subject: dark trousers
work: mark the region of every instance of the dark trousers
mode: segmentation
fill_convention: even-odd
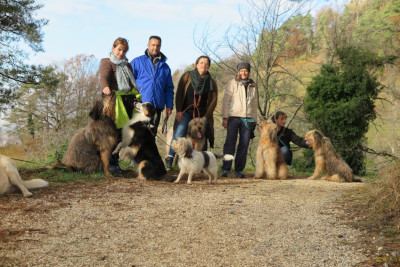
[[[284,146],[280,147],[280,148],[283,154],[285,162],[290,166],[292,165],[292,161],[293,155],[291,150],[287,146]]]
[[[112,165],[116,166],[119,165],[119,154],[112,154],[112,153],[116,148],[118,144],[122,141],[122,129],[117,129],[118,134],[117,141],[113,148],[113,149],[109,158],[109,164]]]
[[[234,155],[236,146],[237,138],[238,133],[239,135],[239,141],[236,154],[235,161],[235,172],[242,172],[246,164],[247,153],[250,140],[251,136],[251,132],[243,123],[239,117],[230,117],[228,120],[227,132],[226,139],[223,150],[224,155],[227,154]],[[232,161],[223,161],[222,170],[225,171],[230,171],[232,165]]]

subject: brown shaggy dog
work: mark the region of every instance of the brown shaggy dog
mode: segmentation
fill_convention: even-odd
[[[202,151],[206,141],[205,133],[205,129],[206,125],[204,120],[200,118],[195,118],[189,121],[189,122],[186,136],[192,144],[193,148],[198,151]]]
[[[118,135],[114,120],[114,100],[110,97],[106,97],[101,101],[97,101],[89,114],[91,119],[88,125],[73,136],[64,155],[62,163],[66,166],[68,170],[81,171],[87,173],[92,173],[101,170],[102,167],[107,176],[112,176],[109,170],[109,158],[113,148],[117,141]]]
[[[324,177],[320,179],[329,181],[340,182],[352,182],[354,177],[351,169],[348,165],[337,153],[331,143],[329,138],[324,136],[321,131],[315,130],[311,130],[306,134],[304,138],[312,147],[314,151],[315,163],[315,170],[313,175],[307,179],[314,180],[319,179],[322,172],[326,172],[329,176]]]
[[[266,174],[266,178],[274,180],[275,179],[287,179],[288,173],[288,165],[285,163],[283,155],[279,147],[277,137],[277,129],[276,124],[268,121],[261,120],[258,128],[260,132],[259,147],[258,145],[256,160],[256,169],[255,178],[263,178]]]

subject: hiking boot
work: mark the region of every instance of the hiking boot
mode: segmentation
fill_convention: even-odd
[[[121,169],[119,165],[109,165],[109,171],[114,174],[121,173],[122,173],[126,170]]]
[[[168,171],[172,170],[173,158],[174,157],[169,157],[169,155],[166,159],[165,157],[166,169]]]
[[[235,172],[235,177],[240,178],[245,178],[244,174],[241,172]]]
[[[223,177],[227,177],[228,175],[228,171],[223,171],[221,176]]]

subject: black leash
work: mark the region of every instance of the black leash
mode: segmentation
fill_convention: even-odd
[[[169,147],[170,147],[170,145],[160,137],[156,134],[154,134],[151,128],[147,125],[146,126],[150,132],[154,137],[156,137]]]
[[[166,116],[163,122],[162,129],[162,133],[163,135],[167,127],[167,123],[168,121],[169,115],[166,115]]]

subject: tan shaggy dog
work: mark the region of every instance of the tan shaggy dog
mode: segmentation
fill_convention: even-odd
[[[206,141],[205,133],[205,129],[206,125],[204,120],[200,118],[195,118],[189,121],[189,122],[186,136],[192,144],[193,148],[198,151],[202,151]]]
[[[324,136],[320,131],[316,130],[312,130],[305,134],[304,138],[314,151],[315,165],[315,169],[314,173],[311,177],[307,178],[311,180],[319,179],[322,173],[326,172],[329,176],[322,177],[321,179],[329,181],[340,182],[352,182],[354,177],[351,169],[348,165],[337,153],[331,143],[330,139]]]
[[[62,163],[66,166],[68,170],[81,171],[87,173],[92,173],[103,169],[107,176],[113,176],[109,171],[109,158],[114,147],[117,141],[118,135],[114,120],[115,116],[114,113],[115,101],[110,97],[106,97],[101,101],[97,101],[89,114],[91,119],[88,125],[73,136],[64,155]]]
[[[287,179],[288,173],[288,165],[285,163],[283,155],[279,147],[277,137],[277,128],[275,123],[269,121],[261,120],[258,128],[260,133],[259,145],[257,150],[256,161],[256,169],[255,178],[265,178],[273,180],[276,179]]]
[[[9,158],[5,156],[0,154],[0,195],[12,191],[13,187],[18,187],[21,191],[24,197],[31,197],[32,193],[28,189],[40,188],[43,187],[48,186],[48,182],[41,179],[35,179],[27,181],[23,181],[20,176],[18,172],[17,168],[14,162]]]

